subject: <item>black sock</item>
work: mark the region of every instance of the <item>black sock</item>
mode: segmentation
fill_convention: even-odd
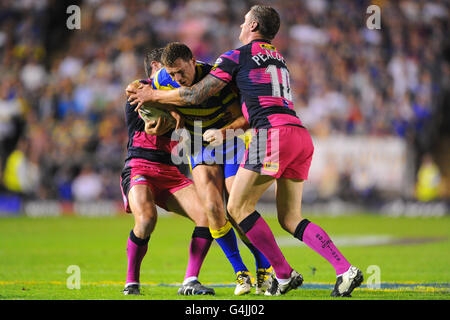
[[[193,237],[203,238],[209,240],[213,241],[213,238],[210,232],[209,227],[206,227],[196,226],[193,231],[192,236]]]
[[[260,214],[256,211],[255,211],[252,213],[239,223],[239,226],[245,234],[253,227],[256,222],[260,217]]]
[[[306,219],[302,219],[298,225],[297,226],[293,235],[293,236],[301,241],[303,241],[303,235],[304,231],[309,223],[310,223],[310,221]]]
[[[150,237],[150,236],[144,239],[139,238],[135,235],[133,230],[131,230],[129,237],[132,242],[139,246],[145,245],[148,244]]]

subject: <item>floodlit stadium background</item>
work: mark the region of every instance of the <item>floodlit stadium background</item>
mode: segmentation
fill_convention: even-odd
[[[172,41],[184,42],[191,47],[197,59],[212,63],[222,53],[238,46],[239,26],[253,1],[233,0],[100,1],[2,0],[0,7],[0,215],[9,215],[114,214],[122,211],[119,178],[126,150],[127,135],[124,120],[124,89],[131,80],[144,78],[143,53]],[[448,213],[450,190],[450,142],[449,93],[450,88],[449,33],[449,4],[445,1],[355,1],[298,0],[294,1],[257,1],[273,5],[282,17],[281,29],[273,44],[285,55],[289,69],[297,113],[313,136],[316,150],[304,196],[305,208],[311,211],[335,213],[358,211],[375,211],[398,215],[443,215]],[[371,30],[365,25],[370,15],[365,12],[371,3],[381,7],[381,30]],[[81,14],[81,28],[69,30],[66,23],[70,15],[65,9],[72,4],[79,5]],[[269,205],[273,202],[273,190],[269,190],[261,201]]]

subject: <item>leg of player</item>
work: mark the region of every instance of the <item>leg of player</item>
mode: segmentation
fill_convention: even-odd
[[[201,267],[212,243],[213,239],[210,233],[208,225],[208,220],[199,199],[193,184],[191,184],[186,187],[179,190],[169,196],[166,202],[167,208],[171,211],[187,217],[195,223],[195,227],[193,232],[189,249],[189,258],[184,280],[182,285],[178,292],[179,295],[215,295],[214,289],[203,286],[198,279]]]
[[[238,248],[236,236],[231,224],[226,218],[223,200],[223,174],[220,165],[196,165],[192,172],[194,183],[196,186],[198,196],[206,211],[208,218],[210,231],[212,236],[218,243],[233,267],[234,271],[237,276],[237,285],[234,294],[239,295],[249,293],[251,289],[251,276],[247,268],[243,262]]]
[[[351,265],[336,247],[328,235],[322,228],[306,219],[302,218],[301,211],[301,206],[303,186],[303,180],[280,178],[277,181],[277,204],[278,218],[281,226],[295,237],[306,244],[312,249],[326,259],[334,268],[336,272],[337,279],[335,287],[331,296],[350,296],[352,291],[362,283],[363,279],[362,272],[357,268]]]
[[[237,232],[239,237],[242,241],[252,253],[255,259],[256,269],[256,283],[255,294],[262,294],[270,287],[271,283],[271,279],[273,275],[273,269],[270,263],[264,255],[254,246],[243,232],[239,226],[232,217],[228,215],[229,220]],[[228,199],[235,176],[237,168],[233,168],[233,172],[230,176],[225,179],[225,186],[226,190],[225,195],[225,199]],[[225,176],[228,176],[227,172],[227,164],[225,164]]]
[[[262,195],[275,180],[275,178],[240,167],[233,183],[227,208],[229,212],[255,247],[259,249],[269,261],[273,267],[275,271],[277,281],[272,281],[272,287],[266,291],[265,295],[278,295],[284,293],[301,285],[303,279],[287,262],[276,242],[272,232],[265,221],[255,209],[256,204]]]
[[[154,203],[154,199],[151,191],[149,187],[145,185],[135,185],[130,190],[128,194],[128,199],[130,208],[135,220],[135,225],[129,236],[127,243],[127,256],[128,260],[127,277],[124,293],[126,295],[139,295],[140,273],[140,266],[148,248],[148,243],[157,221],[157,211]]]

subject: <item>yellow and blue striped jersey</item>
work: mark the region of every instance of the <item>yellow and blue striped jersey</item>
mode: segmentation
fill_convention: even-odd
[[[186,129],[190,132],[192,140],[194,135],[199,133],[203,134],[206,130],[214,128],[217,129],[221,128],[233,121],[236,117],[240,115],[241,110],[229,107],[235,102],[238,101],[238,97],[229,84],[225,88],[199,105],[179,106],[176,107],[177,111],[184,117]],[[171,78],[164,67],[154,75],[152,84],[153,88],[159,90],[171,90],[181,87],[178,83]],[[208,74],[212,67],[211,65],[197,60],[196,65],[196,73],[193,85],[201,80]],[[194,122],[200,125],[201,129],[194,130]]]

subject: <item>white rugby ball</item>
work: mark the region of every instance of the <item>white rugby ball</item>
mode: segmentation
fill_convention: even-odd
[[[176,121],[170,114],[167,110],[160,109],[155,107],[143,106],[138,110],[138,112],[142,119],[146,121],[157,121],[160,117],[164,117],[169,120],[170,123],[174,128],[176,124]]]

